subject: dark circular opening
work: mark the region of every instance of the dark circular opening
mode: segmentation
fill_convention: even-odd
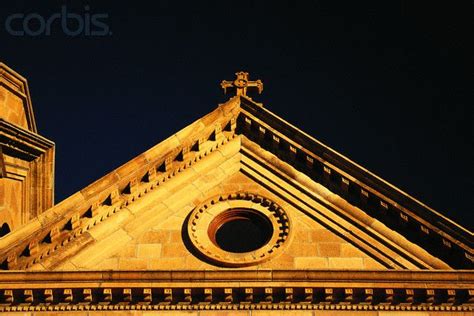
[[[211,223],[209,231],[209,236],[214,243],[223,250],[235,253],[242,253],[252,251],[260,248],[266,244],[270,239],[273,233],[273,229],[271,223],[264,215],[252,210],[242,209],[233,209],[222,213],[215,218]]]

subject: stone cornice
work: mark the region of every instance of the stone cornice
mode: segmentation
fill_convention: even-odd
[[[301,212],[323,225],[329,230],[345,239],[385,266],[390,269],[450,269],[449,265],[433,256],[422,248],[412,243],[402,242],[400,234],[386,227],[360,209],[349,203],[338,195],[313,180],[292,166],[282,161],[266,150],[249,140],[245,136],[241,136],[242,151],[241,171],[247,176],[257,182],[266,184],[266,188],[281,197]]]
[[[277,270],[232,270],[206,271],[104,271],[51,272],[0,272],[0,311],[126,310],[204,310],[267,309],[271,310],[290,309],[386,310],[472,311],[474,307],[474,271],[368,271],[322,270],[285,271]]]
[[[242,98],[241,108],[248,114],[264,122],[283,135],[288,139],[302,146],[307,150],[321,158],[331,166],[355,177],[369,187],[375,188],[382,194],[415,212],[429,222],[439,223],[453,234],[457,233],[459,238],[463,239],[472,244],[474,234],[465,228],[439,213],[371,172],[309,135],[305,133],[268,110],[262,107],[258,104],[247,98]]]
[[[164,183],[186,169],[224,144],[234,137],[236,125],[235,110],[238,98],[220,106],[214,111],[142,154],[45,212],[26,225],[0,239],[0,260],[1,268],[7,270],[16,269],[20,270],[27,269],[38,263],[43,259],[74,240],[91,228],[145,195],[156,187]]]
[[[129,271],[125,270],[117,271],[110,270],[104,271],[6,271],[0,272],[0,287],[10,287],[16,283],[21,284],[27,281],[33,287],[35,283],[50,284],[59,287],[63,283],[70,283],[75,282],[99,286],[105,282],[109,285],[113,283],[130,282],[142,283],[150,285],[162,283],[183,282],[200,284],[204,282],[235,282],[239,283],[252,282],[293,282],[297,283],[311,282],[331,284],[346,283],[349,279],[354,285],[381,284],[389,284],[398,287],[408,284],[418,287],[429,283],[434,287],[449,287],[450,284],[455,283],[463,288],[468,289],[474,286],[474,271],[470,270],[351,270],[339,270],[335,269],[323,270],[286,270],[264,269],[253,270],[249,269],[223,269],[219,270],[175,270]]]
[[[399,222],[397,227],[407,227],[412,231],[420,234],[422,240],[428,240],[460,263],[453,268],[471,267],[474,258],[471,246],[471,233],[413,199],[409,204],[418,203],[425,213],[419,214],[416,207],[414,211],[394,198],[410,200],[409,196],[287,123],[247,97],[234,97],[209,114],[70,197],[33,220],[28,224],[0,239],[0,262],[3,269],[27,269],[73,240],[92,227],[168,180],[234,137],[235,133],[241,133],[266,150],[271,152],[349,201],[384,223],[386,217]],[[0,125],[0,132],[15,135],[17,146],[22,145],[22,131],[3,121]],[[34,140],[35,150],[41,150],[52,143],[38,135]],[[432,214],[425,219],[425,214]]]
[[[421,235],[420,240],[433,242],[441,253],[449,254],[449,258],[456,258],[458,267],[473,267],[474,255],[472,247],[473,243],[473,233],[438,213],[382,179],[310,136],[306,134],[253,101],[245,97],[241,97],[241,111],[238,121],[238,132],[246,136],[266,150],[275,154],[281,159],[322,184],[352,203],[356,203],[363,209],[382,222],[386,223],[386,215],[390,215],[391,219],[395,223],[399,222],[396,226],[401,229],[408,227],[414,233]]]
[[[29,161],[34,160],[46,152],[50,148],[54,147],[54,142],[51,141],[37,134],[19,127],[0,118],[0,144],[3,148],[4,153],[12,151]]]

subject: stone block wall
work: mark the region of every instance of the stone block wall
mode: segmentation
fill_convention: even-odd
[[[290,236],[283,251],[257,266],[250,266],[243,269],[263,268],[268,269],[383,269],[386,268],[356,247],[285,201],[240,171],[241,157],[239,150],[240,142],[236,138],[225,147],[209,156],[194,167],[170,180],[166,186],[158,189],[128,206],[126,210],[122,210],[88,232],[92,238],[89,244],[75,255],[65,260],[54,268],[62,270],[171,270],[194,269],[222,269],[195,256],[185,238],[187,218],[191,211],[208,197],[224,193],[247,191],[269,197],[283,207],[291,221]],[[58,259],[53,257],[45,261]]]

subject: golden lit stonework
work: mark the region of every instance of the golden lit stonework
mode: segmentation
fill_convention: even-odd
[[[227,89],[235,89],[237,96],[241,95],[246,97],[248,88],[256,88],[260,95],[263,90],[263,84],[261,80],[249,81],[248,76],[249,78],[249,73],[241,71],[236,73],[236,80],[232,81],[223,80],[221,83],[221,87],[224,89],[224,93],[227,93]]]
[[[471,315],[474,310],[474,255],[471,232],[436,212],[354,162],[290,124],[247,96],[247,88],[264,89],[261,80],[249,81],[247,72],[239,72],[235,81],[222,81],[223,90],[235,90],[236,95],[180,131],[52,207],[54,171],[54,144],[37,134],[26,80],[0,62],[0,270],[0,301],[0,313],[7,315],[42,316],[64,315],[91,316],[116,315],[127,316],[150,315],[164,311],[184,312],[188,315],[265,315],[359,315],[388,316],[414,312],[428,316]]]
[[[268,260],[277,253],[281,252],[288,238],[290,230],[290,222],[287,214],[279,205],[267,198],[259,195],[247,192],[239,192],[230,194],[216,196],[203,203],[190,214],[188,225],[188,235],[193,247],[208,261],[219,266],[230,267],[242,267],[256,265]]]

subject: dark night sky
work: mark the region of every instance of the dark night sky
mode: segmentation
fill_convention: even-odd
[[[153,1],[153,6],[139,1],[130,2],[68,1],[68,12],[83,15],[100,13],[109,14],[104,20],[112,33],[105,36],[67,36],[59,23],[53,24],[51,36],[12,36],[5,29],[5,18],[14,13],[37,13],[46,18],[59,11],[66,1],[10,1],[2,4],[0,15],[0,59],[29,80],[39,132],[56,143],[56,200],[60,201],[212,110],[226,99],[219,87],[221,79],[232,79],[237,70],[249,71],[252,79],[262,79],[265,85],[263,95],[253,97],[275,113],[447,216],[472,229],[474,224],[471,200],[474,180],[472,65],[472,8],[453,3],[422,5],[413,1],[396,2],[378,1],[370,4],[357,1],[261,1],[257,2]],[[33,19],[31,28],[39,27]]]

